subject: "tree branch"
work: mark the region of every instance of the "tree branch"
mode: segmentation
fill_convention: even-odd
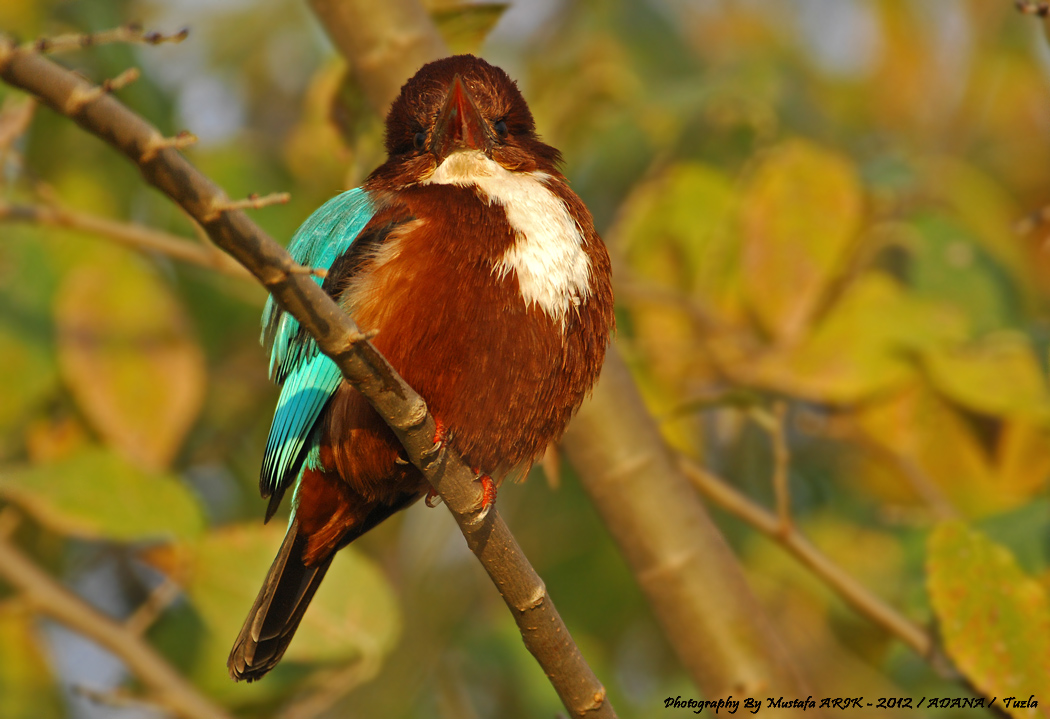
[[[805,694],[790,659],[763,618],[761,609],[746,585],[740,569],[686,481],[667,457],[651,416],[636,398],[637,391],[614,347],[610,347],[600,383],[567,430],[564,445],[607,526],[612,531],[685,667],[707,696],[724,696],[742,686]],[[391,0],[380,13],[369,0],[309,0],[312,7],[365,87],[374,109],[382,115],[402,83],[423,63],[448,53],[418,0]],[[662,455],[665,461],[640,471],[630,460],[624,467],[614,447],[625,453]],[[396,40],[416,33],[419,51],[411,55],[396,52]]]
[[[320,349],[338,364],[345,379],[366,397],[397,435],[408,455],[438,491],[458,523],[466,539],[512,611],[527,648],[539,662],[568,710],[575,716],[615,717],[614,711],[602,687],[571,638],[545,588],[497,511],[480,512],[481,491],[472,471],[451,450],[428,456],[436,426],[422,398],[406,385],[341,308],[308,276],[303,274],[287,252],[238,210],[222,211],[230,199],[165,141],[157,130],[110,95],[97,94],[84,104],[69,104],[70,96],[83,96],[92,89],[90,83],[37,54],[0,37],[0,78],[39,97],[43,102],[118,149],[138,165],[145,179],[178,203],[197,220],[219,247],[231,254],[264,284],[281,307],[292,314],[315,339]]]
[[[786,404],[782,401],[777,401],[771,412],[759,407],[752,408],[749,413],[756,423],[766,431],[770,438],[773,458],[773,475],[772,479],[779,523],[779,532],[784,535],[791,534],[794,530],[791,508],[789,480],[790,460],[790,452],[785,434],[784,421],[787,409]]]
[[[785,527],[781,517],[766,510],[735,490],[726,482],[684,457],[678,457],[679,467],[705,497],[771,538],[807,567],[856,611],[900,639],[922,657],[930,659],[936,645],[928,632],[906,618],[869,591],[811,544],[790,522]]]
[[[53,37],[44,37],[22,45],[19,49],[27,52],[46,53],[55,53],[81,49],[112,43],[141,43],[154,45],[164,43],[179,43],[188,36],[188,28],[168,36],[158,32],[145,33],[139,24],[133,23],[124,26],[95,33],[74,33]]]
[[[125,664],[155,695],[158,702],[186,719],[230,719],[229,715],[202,695],[136,633],[90,606],[58,583],[20,552],[4,537],[0,536],[0,574],[13,586],[21,591],[33,610],[51,618],[95,641],[121,658]]]
[[[584,485],[634,573],[668,639],[689,674],[707,698],[742,692],[805,696],[810,693],[750,589],[739,564],[664,443],[621,356],[613,347],[607,354],[602,377],[591,398],[569,426],[563,445]]]
[[[228,255],[213,248],[189,241],[174,235],[137,224],[120,222],[60,207],[31,204],[10,204],[0,200],[0,221],[25,222],[72,229],[102,236],[131,249],[164,254],[175,259],[219,271],[230,276],[245,279],[255,279],[240,264],[232,260]]]
[[[424,64],[449,54],[448,48],[424,9],[420,0],[309,0],[310,5],[335,45],[350,64],[352,71],[364,90],[372,106],[382,117],[395,98],[402,83]]]

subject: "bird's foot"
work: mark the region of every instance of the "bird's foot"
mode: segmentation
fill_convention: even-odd
[[[443,423],[440,418],[435,417],[435,429],[432,446],[421,453],[422,466],[426,466],[431,464],[439,459],[447,441],[447,434]]]
[[[477,476],[477,481],[481,483],[482,487],[482,494],[479,509],[479,514],[476,521],[481,521],[486,517],[494,504],[497,496],[497,487],[495,483],[489,475],[485,474]]]
[[[432,486],[428,491],[424,499],[426,506],[433,509],[443,502],[442,498]]]

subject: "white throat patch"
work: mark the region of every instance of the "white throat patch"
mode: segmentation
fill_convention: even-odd
[[[569,313],[590,295],[590,260],[583,247],[584,240],[581,230],[561,200],[546,185],[547,174],[542,172],[522,173],[511,172],[478,151],[460,151],[448,156],[422,184],[475,185],[489,200],[503,206],[508,220],[516,235],[516,241],[495,264],[493,271],[501,278],[513,271],[517,277],[522,297],[527,306],[536,303],[552,318],[563,325]]]

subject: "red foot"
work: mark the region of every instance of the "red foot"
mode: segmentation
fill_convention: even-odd
[[[432,446],[422,452],[422,459],[424,466],[440,458],[444,445],[447,440],[447,434],[443,423],[439,418],[435,417],[435,428]]]
[[[446,432],[444,424],[440,418],[435,417],[435,430],[433,440],[434,448],[435,450],[441,447],[446,438]]]
[[[489,475],[481,475],[476,479],[482,484],[482,495],[480,508],[482,516],[486,515],[495,502],[497,495],[497,486]]]

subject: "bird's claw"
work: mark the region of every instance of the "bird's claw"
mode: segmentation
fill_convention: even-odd
[[[443,498],[438,493],[432,486],[428,491],[424,499],[426,506],[430,508],[435,508],[443,502]]]
[[[497,493],[497,487],[495,483],[488,474],[477,476],[477,481],[481,483],[482,487],[482,492],[479,507],[479,513],[475,521],[481,521],[485,519],[496,501]]]

